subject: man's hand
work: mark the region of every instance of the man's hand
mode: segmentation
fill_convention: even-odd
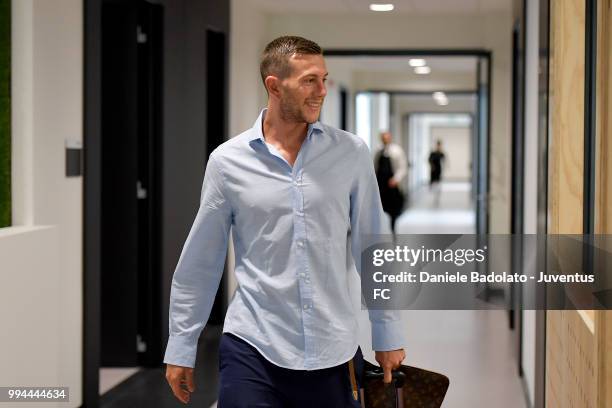
[[[166,378],[174,394],[182,403],[187,404],[190,399],[190,394],[195,391],[194,376],[193,377],[194,370],[193,368],[178,366],[167,364],[166,374]],[[186,389],[182,388],[183,383],[186,387]]]
[[[391,188],[396,188],[398,186],[398,182],[394,178],[390,178],[388,182],[388,186]]]
[[[384,372],[384,383],[390,383],[392,380],[392,370],[400,367],[401,363],[405,357],[405,353],[403,349],[388,351],[375,351],[375,359],[380,365]]]

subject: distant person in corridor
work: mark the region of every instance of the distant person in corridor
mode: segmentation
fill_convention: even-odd
[[[430,186],[433,187],[435,183],[439,183],[442,179],[442,175],[443,167],[445,159],[445,155],[442,150],[442,144],[440,140],[436,141],[436,148],[430,154],[428,159],[430,166]]]
[[[317,122],[326,92],[327,71],[321,48],[313,42],[300,37],[286,36],[275,39],[265,47],[260,66],[261,76],[268,94],[268,104],[250,129],[222,144],[210,156],[205,173],[199,210],[182,252],[173,277],[170,302],[170,334],[164,360],[167,364],[166,377],[176,398],[187,404],[194,389],[194,367],[199,336],[208,319],[223,270],[231,227],[235,253],[235,274],[238,286],[227,312],[219,349],[219,408],[262,406],[269,407],[360,407],[359,401],[353,397],[356,386],[349,368],[363,363],[357,340],[358,325],[348,284],[348,275],[361,271],[361,238],[367,234],[388,234],[369,151],[358,136]],[[391,382],[391,370],[398,367],[404,358],[405,335],[398,311],[371,310],[372,345],[387,382]]]
[[[433,190],[433,204],[436,208],[440,206],[441,194],[441,188],[440,183],[442,179],[442,174],[445,161],[446,160],[445,155],[442,150],[442,144],[439,139],[436,143],[436,148],[431,152],[429,156],[428,161],[430,165],[430,190]]]
[[[394,235],[395,233],[395,225],[397,218],[402,214],[404,203],[404,194],[401,187],[401,183],[407,173],[406,156],[401,146],[392,142],[392,136],[390,132],[383,132],[381,135],[382,147],[376,154],[374,160],[377,181],[381,197],[382,204],[384,211],[391,217],[391,228]]]

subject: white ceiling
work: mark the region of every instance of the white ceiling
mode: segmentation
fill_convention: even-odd
[[[471,90],[475,88],[476,80],[476,57],[424,57],[427,66],[431,67],[431,73],[427,75],[416,75],[409,63],[410,57],[339,57],[327,56],[326,61],[331,83],[338,82],[357,90],[371,90],[420,91],[425,92],[441,90]]]
[[[508,11],[511,7],[511,0],[370,0],[265,0],[248,0],[257,6],[270,13],[283,13],[296,12],[312,14],[329,13],[364,13],[387,14],[434,15],[444,15],[448,14],[461,15],[475,15],[490,14]],[[392,12],[382,13],[369,11],[369,3],[392,3],[396,7]]]
[[[398,109],[411,112],[463,112],[475,114],[477,99],[475,95],[459,95],[447,94],[449,104],[445,106],[439,106],[435,101],[431,95],[395,95],[392,97],[396,100]]]
[[[476,73],[476,69],[477,57],[459,57],[439,56],[427,57],[417,56],[413,57],[401,56],[378,56],[374,57],[368,56],[356,56],[346,57],[326,56],[325,58],[328,64],[336,68],[350,69],[355,72],[400,72],[405,73],[411,76],[417,77],[419,76],[413,73],[413,69],[409,64],[410,59],[414,58],[425,59],[426,65],[432,69],[432,73],[446,73],[457,74]]]

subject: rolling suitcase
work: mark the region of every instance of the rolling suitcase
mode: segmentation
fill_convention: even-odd
[[[363,375],[363,383],[360,392],[362,408],[439,408],[443,401],[449,385],[449,378],[441,374],[409,366],[403,365],[398,370],[394,370],[392,383],[386,385],[383,381],[383,369],[364,360]]]

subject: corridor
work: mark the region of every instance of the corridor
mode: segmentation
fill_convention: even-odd
[[[406,364],[442,373],[450,377],[450,386],[443,407],[464,408],[490,407],[503,408],[525,408],[525,400],[517,370],[514,346],[512,340],[513,331],[509,330],[507,311],[466,310],[462,311],[405,311],[404,316],[409,345],[407,352]],[[474,234],[474,214],[470,198],[470,185],[466,182],[444,182],[431,191],[427,185],[417,192],[412,205],[399,217],[397,229],[400,234],[429,234],[436,233],[459,234]]]
[[[444,408],[612,407],[612,302],[607,302],[610,260],[586,244],[567,250],[548,237],[609,235],[612,230],[612,17],[612,0],[397,0],[389,4],[335,0],[0,0],[0,299],[4,335],[0,341],[0,388],[63,388],[70,391],[50,405],[70,408],[181,407],[180,378],[188,378],[195,359],[195,391],[188,406],[217,407],[219,379],[218,345],[227,315],[260,342],[276,353],[290,345],[289,366],[300,370],[300,358],[338,364],[334,358],[359,343],[367,360],[375,363],[372,341],[380,351],[406,350],[405,364],[445,374],[450,380]],[[475,244],[453,250],[440,268],[450,276],[455,265],[490,275],[436,295],[396,278],[381,283],[407,283],[400,295],[385,287],[362,290],[363,259],[369,234],[386,233],[379,204],[394,217],[396,234],[447,242],[438,234],[471,235]],[[519,285],[493,276],[508,271],[522,276],[547,273],[564,285]],[[265,154],[287,144],[303,171]],[[402,317],[403,328],[394,313],[372,313],[369,295]],[[589,286],[565,285],[576,274],[593,276]],[[432,264],[414,247],[412,269]],[[461,310],[493,302],[504,310]],[[313,385],[311,396],[327,398],[333,393]],[[411,297],[413,290],[428,303],[419,310]],[[522,236],[536,236],[538,245],[526,244]],[[489,251],[475,262],[470,251]],[[443,182],[431,188],[429,182],[440,177]]]

